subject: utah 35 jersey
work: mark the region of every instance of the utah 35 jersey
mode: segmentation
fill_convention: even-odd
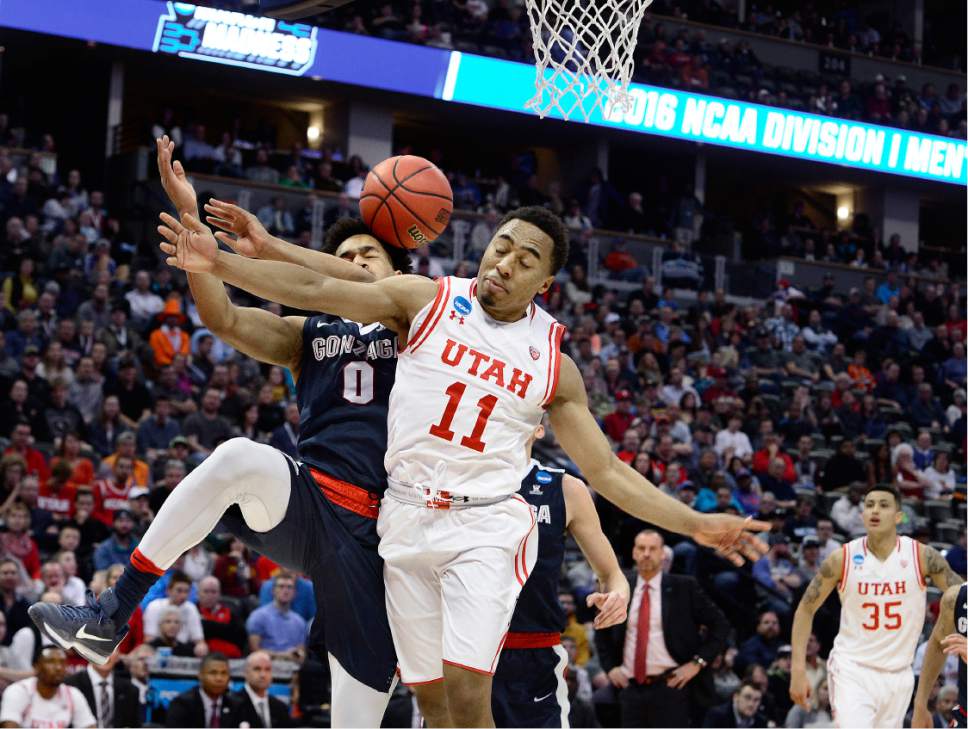
[[[966,672],[964,663],[959,660],[958,687],[958,704],[955,708],[956,726],[964,727],[968,721],[968,687],[966,687]],[[962,585],[958,593],[956,603],[954,607],[954,621],[956,632],[964,638],[968,633],[968,583]]]
[[[526,446],[548,404],[554,399],[560,364],[560,342],[565,328],[532,302],[521,319],[509,323],[490,318],[476,298],[476,280],[446,277],[438,280],[436,297],[419,312],[412,322],[406,347],[400,350],[396,383],[390,397],[386,467],[390,482],[470,497],[492,498],[515,493],[529,467]]]
[[[518,494],[528,502],[535,516],[539,534],[537,560],[520,594],[510,625],[510,633],[561,633],[566,627],[567,619],[558,599],[558,588],[564,558],[567,515],[562,481],[565,474],[563,470],[547,467],[532,458],[530,470],[522,482]]]
[[[926,588],[917,541],[905,536],[899,536],[895,548],[882,563],[868,548],[866,536],[843,545],[843,567],[838,587],[842,605],[839,631],[831,653],[855,664],[883,671],[910,670],[924,622],[926,609]]]
[[[386,474],[382,463],[386,449],[388,401],[394,382],[397,363],[396,334],[379,323],[364,325],[330,315],[322,314],[308,317],[304,323],[301,369],[297,384],[297,399],[300,410],[300,433],[297,447],[301,461],[335,478],[358,486],[381,496],[386,489]]]

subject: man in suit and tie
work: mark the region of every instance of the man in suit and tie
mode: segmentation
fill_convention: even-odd
[[[230,676],[228,659],[222,653],[210,653],[202,660],[199,671],[199,686],[184,692],[175,697],[169,705],[166,721],[166,727],[202,727],[219,729],[229,727],[239,727],[240,722],[238,698],[228,692]]]
[[[83,694],[99,728],[124,727],[138,727],[142,725],[138,690],[131,681],[116,673],[114,669],[119,657],[119,653],[115,653],[104,666],[88,664],[85,670],[76,672],[65,680],[65,684],[76,687]]]
[[[269,695],[268,689],[272,682],[272,663],[270,655],[265,651],[255,651],[247,657],[245,665],[245,682],[243,688],[233,695],[239,699],[240,707],[240,721],[247,722],[250,727],[270,728],[288,727],[292,726],[287,705],[277,698]]]
[[[623,727],[691,726],[694,712],[697,716],[716,699],[713,678],[707,667],[725,647],[729,625],[724,615],[703,592],[693,577],[664,574],[662,568],[664,541],[659,532],[645,529],[635,537],[632,556],[637,569],[628,575],[630,584],[634,586],[626,623],[596,632],[596,643],[601,664],[618,695]]]

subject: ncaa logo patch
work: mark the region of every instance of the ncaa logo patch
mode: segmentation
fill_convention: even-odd
[[[855,554],[852,559],[853,563],[858,566],[860,566],[864,563],[865,559],[863,555],[859,554]]]
[[[539,484],[546,485],[552,482],[552,475],[544,471],[540,471],[535,474],[535,479]]]
[[[469,300],[461,295],[454,298],[453,303],[454,308],[459,314],[467,316],[470,313],[472,308]]]
[[[533,346],[529,346],[529,350],[531,358],[536,361],[540,358],[540,352]]]

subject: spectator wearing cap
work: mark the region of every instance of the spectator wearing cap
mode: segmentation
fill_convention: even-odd
[[[120,410],[119,417],[125,428],[132,430],[138,428],[138,423],[150,413],[152,401],[150,392],[145,385],[138,380],[138,374],[137,363],[132,356],[123,357],[118,366],[118,372],[116,380],[105,388],[105,396],[113,395],[117,397]]]
[[[163,309],[156,317],[162,324],[149,336],[149,344],[154,354],[154,364],[159,367],[171,364],[176,354],[187,356],[190,350],[190,338],[184,328],[188,320],[182,312],[181,305],[177,298],[171,298],[166,301]]]
[[[712,671],[707,668],[725,647],[729,626],[724,615],[706,595],[693,577],[663,573],[664,542],[661,535],[653,530],[645,530],[636,535],[632,556],[637,570],[628,576],[633,588],[628,622],[596,632],[595,639],[602,667],[618,695],[623,727],[691,726],[693,712],[714,702],[715,693]]]
[[[630,427],[635,416],[632,412],[632,398],[629,390],[621,389],[615,393],[615,410],[603,419],[605,433],[615,442],[621,442],[625,433]]]
[[[741,675],[745,672],[747,667],[753,665],[768,666],[772,664],[782,643],[780,623],[777,613],[772,610],[766,610],[759,613],[755,634],[741,644],[734,663],[737,673]],[[761,558],[761,562],[766,558]]]
[[[851,438],[845,437],[838,446],[837,453],[830,457],[824,465],[819,481],[820,486],[826,491],[837,490],[852,483],[866,481],[866,472],[862,463],[856,458],[855,453],[856,448],[854,442]]]
[[[149,462],[153,461],[165,452],[174,438],[180,435],[181,431],[180,424],[172,416],[172,407],[170,399],[164,394],[156,394],[152,415],[145,419],[139,424],[137,432],[137,447],[139,452],[144,454]]]
[[[153,519],[154,515],[150,508],[149,498],[150,492],[147,487],[139,486],[133,486],[128,493],[128,500],[131,511],[136,523],[133,532],[140,541],[148,527]]]
[[[759,512],[762,493],[761,487],[749,469],[742,467],[733,474],[735,485],[733,497],[740,505],[744,514],[753,515]]]
[[[799,571],[791,556],[788,537],[782,533],[771,533],[769,537],[770,552],[754,564],[752,573],[755,581],[767,591],[766,602],[784,621],[792,615],[792,603],[795,593],[804,583],[803,575]]]
[[[802,574],[805,581],[811,580],[819,571],[821,562],[820,555],[820,543],[816,536],[808,536],[803,539],[798,565],[798,569]]]
[[[94,554],[94,565],[96,570],[105,570],[115,563],[127,564],[138,543],[138,539],[134,536],[133,531],[135,524],[133,513],[127,508],[119,508],[114,510],[110,536],[96,547]]]
[[[115,451],[110,455],[102,459],[102,464],[106,464],[113,470],[118,458],[124,457],[132,459],[132,472],[128,485],[137,485],[147,487],[150,481],[150,470],[147,462],[137,457],[136,443],[137,439],[135,433],[128,431],[117,436]]]
[[[745,461],[751,458],[754,453],[748,435],[740,429],[742,425],[742,417],[737,414],[729,415],[726,428],[718,432],[716,436],[714,449],[721,459],[726,460],[736,457]]]
[[[28,395],[39,408],[45,407],[49,402],[50,388],[49,384],[38,372],[40,357],[40,350],[32,345],[28,345],[24,350],[21,360],[21,368],[18,377],[27,384]]]
[[[73,434],[81,438],[86,437],[86,425],[80,411],[68,401],[69,385],[65,380],[57,378],[52,381],[50,401],[43,413],[48,437],[59,443],[67,434]]]
[[[128,314],[130,307],[126,300],[114,301],[111,307],[110,320],[108,326],[100,330],[96,336],[97,341],[104,343],[107,348],[109,356],[113,357],[122,351],[135,352],[139,351],[142,345],[141,337],[133,327],[128,324]]]
[[[849,485],[847,492],[832,505],[830,515],[832,520],[841,531],[853,538],[862,536],[867,532],[863,522],[861,504],[865,490],[865,483],[855,481]]]

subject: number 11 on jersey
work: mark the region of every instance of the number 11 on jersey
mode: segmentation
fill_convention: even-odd
[[[466,385],[459,382],[453,382],[445,391],[448,396],[448,402],[439,423],[431,426],[429,430],[430,434],[447,441],[453,441],[455,434],[451,428],[457,409],[466,390]],[[486,445],[482,438],[488,420],[497,402],[497,397],[493,395],[484,395],[477,403],[479,414],[472,431],[469,436],[464,435],[459,443],[463,446],[482,453]]]

